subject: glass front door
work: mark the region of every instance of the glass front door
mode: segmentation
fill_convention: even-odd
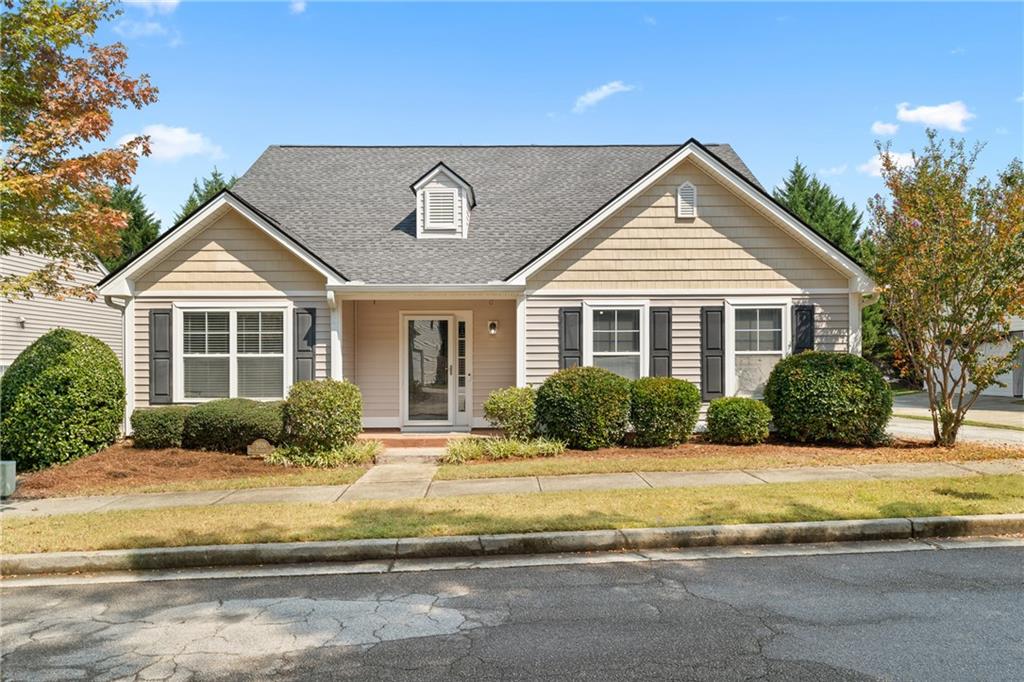
[[[451,369],[449,361],[450,323],[448,319],[407,319],[407,386],[408,422],[450,422],[450,385]]]

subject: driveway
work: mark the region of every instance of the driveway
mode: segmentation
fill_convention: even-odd
[[[967,419],[988,424],[1024,428],[1024,401],[1018,398],[991,396],[981,396],[968,413]],[[907,415],[930,417],[927,392],[921,392],[895,396],[893,410],[895,416]]]
[[[469,680],[513,679],[890,680],[1018,680],[1024,664],[1020,635],[1024,630],[1024,548],[975,549],[670,561],[643,564],[585,564],[353,575],[315,575],[190,579],[185,575],[171,581],[4,589],[4,680],[85,679],[279,679]]]

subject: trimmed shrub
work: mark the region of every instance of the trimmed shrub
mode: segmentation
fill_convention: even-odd
[[[183,427],[182,442],[183,447],[228,452],[245,452],[248,445],[261,438],[275,444],[281,443],[282,423],[282,402],[261,402],[240,398],[216,400],[196,405],[186,413]]]
[[[641,447],[655,447],[673,445],[685,441],[692,433],[698,419],[701,403],[700,391],[692,384],[684,380],[665,377],[644,377],[633,382],[631,389],[631,421],[636,434],[634,443]]]
[[[595,367],[575,367],[557,372],[548,378],[538,390],[536,403],[537,417],[545,436],[564,442],[571,448],[589,450],[605,447],[619,442],[628,428],[630,413],[630,381],[606,369]]]
[[[535,434],[536,412],[536,390],[529,387],[518,388],[514,386],[492,392],[483,405],[485,417],[493,424],[503,430],[506,437],[510,439],[524,441],[530,439]]]
[[[310,453],[334,450],[353,444],[362,428],[362,400],[359,388],[349,381],[326,380],[302,381],[292,386],[284,406],[283,423],[285,444]]]
[[[495,460],[557,456],[565,451],[565,444],[559,441],[543,438],[539,438],[523,441],[504,438],[464,438],[450,441],[440,461],[447,464],[457,464],[478,460]]]
[[[707,435],[711,442],[729,444],[754,444],[763,442],[768,438],[772,415],[768,407],[759,400],[740,397],[727,397],[711,401],[707,413]]]
[[[7,370],[0,381],[0,449],[5,459],[14,459],[22,471],[38,469],[93,453],[115,441],[119,434],[125,406],[125,388],[121,364],[110,347],[94,337],[66,329],[55,329],[45,334],[24,350]]]
[[[364,465],[372,463],[375,457],[382,449],[382,442],[375,440],[356,441],[356,442],[334,449],[314,451],[303,450],[293,446],[286,446],[277,449],[264,456],[264,461],[274,465],[319,468],[332,468],[349,465]]]
[[[140,448],[170,448],[181,447],[186,416],[192,408],[188,405],[169,405],[135,410],[131,417],[131,423],[133,431],[132,437],[134,446]]]
[[[778,363],[772,371],[765,389],[765,401],[771,411],[778,435],[787,440],[799,442],[830,442],[855,445],[870,445],[885,441],[885,427],[892,413],[892,395],[889,386],[877,368],[859,356],[849,354],[817,351],[801,353],[784,359]]]

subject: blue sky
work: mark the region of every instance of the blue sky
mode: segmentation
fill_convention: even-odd
[[[101,41],[122,40],[129,48],[131,72],[147,72],[160,90],[160,101],[144,110],[118,113],[113,138],[146,130],[153,135],[154,155],[142,161],[136,179],[166,228],[197,177],[216,167],[240,175],[269,144],[555,144],[680,143],[692,136],[706,142],[731,142],[767,188],[781,181],[796,156],[859,208],[881,185],[871,168],[875,139],[891,140],[896,153],[923,146],[925,125],[987,144],[978,169],[990,174],[1024,152],[1024,6],[1020,4],[693,4],[362,4],[318,2],[213,3],[137,0],[99,34]]]

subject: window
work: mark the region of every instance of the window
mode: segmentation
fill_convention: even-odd
[[[737,395],[754,396],[761,395],[771,371],[783,354],[783,309],[776,307],[771,308],[735,308],[734,351]]]
[[[459,210],[459,205],[458,189],[444,189],[430,189],[426,191],[424,200],[426,213],[425,218],[425,230],[454,230],[458,229],[457,214]]]
[[[677,188],[677,218],[696,218],[698,214],[697,211],[697,191],[695,186],[689,182],[685,182]]]
[[[283,397],[284,374],[284,343],[283,312],[257,311],[238,311],[237,316],[237,358],[238,396],[250,398],[276,398]]]
[[[640,378],[642,370],[641,311],[636,308],[622,309],[593,309],[591,346],[592,350],[592,364],[609,370],[630,379]]]
[[[231,397],[262,399],[284,398],[286,377],[285,349],[285,310],[216,310],[210,311],[184,310],[181,317],[181,400],[198,400]]]
[[[229,312],[203,312],[184,312],[183,317],[183,333],[182,350],[183,358],[184,398],[214,398],[229,397],[229,371],[230,357],[229,328]]]

